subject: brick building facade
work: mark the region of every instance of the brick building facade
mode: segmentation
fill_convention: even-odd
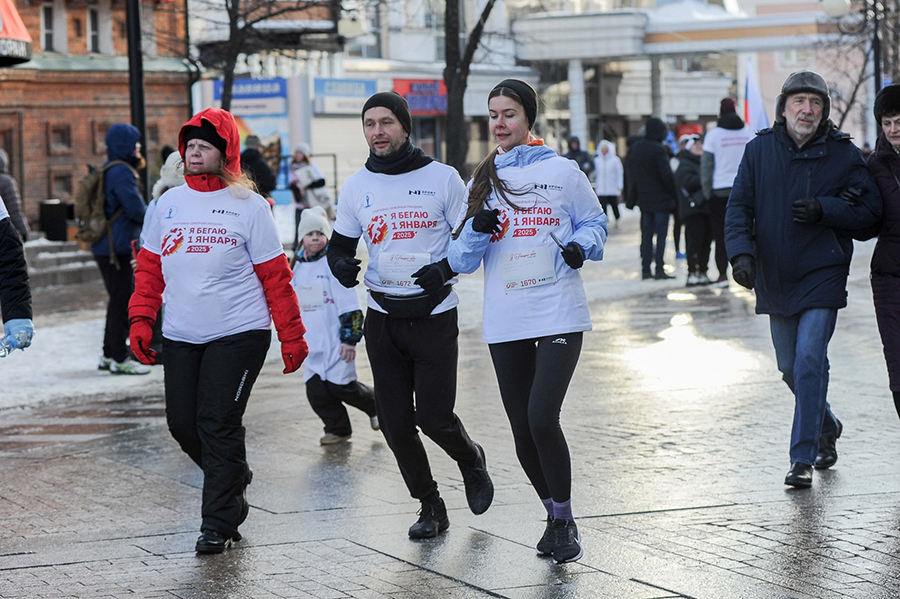
[[[33,58],[27,63],[0,70],[0,145],[10,155],[10,173],[18,180],[25,213],[34,229],[38,228],[40,202],[52,198],[70,200],[79,179],[87,172],[86,164],[102,164],[106,159],[104,139],[107,128],[113,123],[130,121],[129,76],[124,0],[14,0],[16,6],[33,40]],[[175,145],[178,129],[190,115],[189,90],[192,76],[185,59],[185,0],[143,0],[142,5],[142,44],[144,60],[147,138],[144,150],[151,174],[159,170],[158,148],[164,144]]]

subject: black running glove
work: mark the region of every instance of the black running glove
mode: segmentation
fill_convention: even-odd
[[[571,269],[578,269],[583,266],[585,259],[585,254],[583,249],[580,245],[573,241],[567,244],[561,251],[564,260]]]
[[[415,284],[420,286],[427,293],[434,293],[440,290],[449,279],[455,274],[450,267],[446,257],[440,261],[424,266],[411,275]]]
[[[485,209],[474,215],[472,224],[473,230],[480,233],[489,234],[499,233],[501,230],[499,219],[499,209],[489,210]]]

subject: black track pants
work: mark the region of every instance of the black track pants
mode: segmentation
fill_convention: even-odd
[[[315,375],[305,383],[308,401],[315,412],[324,423],[324,432],[342,436],[349,436],[352,432],[351,422],[344,404],[357,408],[371,417],[376,415],[376,410],[373,389],[357,381],[352,381],[345,384],[338,384],[322,380],[319,375]]]
[[[525,472],[541,499],[551,498],[561,503],[571,499],[571,464],[568,446],[559,421],[562,403],[579,358],[584,333],[578,332],[489,345],[503,403],[512,429],[518,458]]]
[[[434,316],[414,319],[389,318],[386,314],[369,309],[364,326],[367,351],[373,374],[378,416],[382,431],[398,463],[402,475],[412,497],[421,500],[432,500],[438,496],[437,485],[432,476],[428,460],[417,427],[458,463],[467,464],[479,458],[477,450],[454,411],[456,392],[458,348],[457,312],[455,308]]]
[[[129,334],[128,303],[133,291],[133,271],[130,261],[132,256],[121,254],[117,256],[120,268],[110,263],[110,257],[100,255],[94,256],[100,270],[109,298],[106,315],[103,349],[104,357],[113,359],[117,362],[123,362],[130,356],[126,343]]]
[[[212,529],[234,538],[240,538],[238,531],[244,486],[249,482],[249,468],[246,461],[245,432],[242,421],[251,389],[263,365],[271,339],[270,330],[254,330],[225,337],[203,344],[193,344],[165,339],[163,352],[167,421],[170,432],[182,449],[204,472],[201,530]]]

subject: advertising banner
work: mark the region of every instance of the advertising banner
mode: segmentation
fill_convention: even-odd
[[[412,115],[420,116],[429,115],[445,115],[447,110],[447,92],[443,80],[428,80],[394,79],[394,90],[407,100]]]

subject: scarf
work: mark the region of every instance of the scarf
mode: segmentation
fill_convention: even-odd
[[[366,169],[374,173],[390,175],[396,175],[414,171],[427,165],[434,160],[426,155],[420,148],[414,147],[408,139],[405,144],[395,153],[385,157],[380,157],[371,152],[365,164]]]

